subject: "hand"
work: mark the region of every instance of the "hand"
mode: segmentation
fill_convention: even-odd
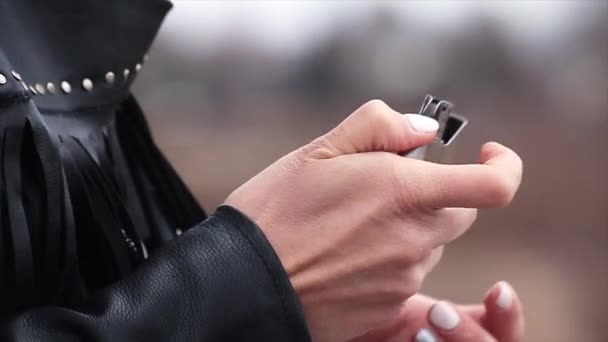
[[[239,209],[253,219],[262,229],[278,255],[303,305],[308,325],[314,342],[345,341],[360,335],[388,321],[400,312],[402,303],[418,291],[425,275],[438,259],[442,246],[457,238],[471,226],[476,217],[476,208],[503,207],[510,203],[519,185],[522,169],[521,161],[515,153],[500,144],[490,143],[483,146],[480,165],[443,165],[402,157],[396,154],[432,142],[437,128],[437,121],[418,115],[401,115],[376,99],[363,105],[332,131],[277,161],[231,194],[224,203]]]
[[[408,341],[417,342],[518,342],[523,340],[524,322],[522,305],[515,291],[506,282],[498,282],[486,294],[483,305],[455,306],[446,302],[438,302],[434,299],[423,295],[417,294],[410,298],[403,306],[401,311],[397,317],[383,327],[372,331],[349,342],[404,342]]]

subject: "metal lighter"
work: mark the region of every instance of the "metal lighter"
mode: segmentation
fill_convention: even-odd
[[[425,160],[440,163],[446,162],[446,152],[447,148],[456,138],[461,132],[468,122],[465,118],[455,113],[452,113],[453,105],[451,102],[433,97],[432,95],[426,95],[423,103],[419,111],[419,115],[424,115],[432,118],[438,121],[439,127],[436,137],[432,143],[424,146],[419,147],[404,154],[406,157]]]

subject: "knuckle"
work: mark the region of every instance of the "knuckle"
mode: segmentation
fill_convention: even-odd
[[[435,267],[440,261],[443,255],[443,249],[444,251],[443,245],[442,245],[434,249],[429,258],[429,262],[426,266],[426,271],[427,273],[434,269]]]
[[[394,294],[397,300],[400,301],[404,300],[412,296],[417,292],[418,288],[412,284],[409,280],[409,277],[404,277],[403,282],[394,288]]]
[[[379,99],[372,99],[364,104],[361,108],[363,112],[369,113],[380,112],[387,110],[389,108],[387,104],[383,101]]]
[[[385,278],[382,287],[376,294],[378,298],[382,298],[388,302],[396,303],[397,302],[401,303],[408,298],[415,294],[419,290],[420,286],[417,277],[414,277],[411,270],[396,271],[385,274]]]
[[[402,247],[398,256],[398,263],[402,269],[406,270],[421,263],[426,258],[432,253],[432,247],[428,238],[418,228],[411,232],[416,236],[408,239],[400,245],[408,247]]]
[[[472,222],[478,221],[477,220],[479,214],[479,210],[476,208],[474,208],[470,210],[470,218]]]
[[[470,226],[472,224],[477,220],[478,216],[478,209],[474,208],[472,209],[467,209],[467,220],[469,223]]]
[[[488,195],[494,207],[503,208],[509,205],[512,201],[514,197],[515,193],[514,187],[512,183],[509,178],[501,175],[493,178],[491,182],[488,183],[487,187]]]
[[[338,134],[337,130],[333,130],[322,136],[315,139],[306,145],[299,149],[299,154],[305,159],[309,158],[316,159],[329,159],[334,157],[338,154],[338,150],[334,144],[332,143],[332,139],[335,139]]]
[[[416,265],[423,257],[423,252],[409,241],[402,241],[401,239],[399,243],[390,243],[395,245],[386,249],[389,249],[383,253],[387,264],[392,269],[402,272],[408,271],[412,267]]]
[[[391,163],[387,170],[387,175],[386,179],[390,197],[394,200],[395,206],[399,213],[408,201],[407,193],[405,190],[408,186],[407,178],[403,176],[401,166],[397,163]]]
[[[406,272],[420,263],[432,252],[432,248],[425,243],[425,239],[419,236],[420,232],[416,229],[406,233],[409,229],[405,229],[401,234],[414,235],[406,238],[396,237],[391,238],[390,246],[384,250],[384,258],[394,269]]]
[[[388,114],[390,111],[390,107],[384,102],[380,100],[372,100],[364,104],[362,108],[362,114],[366,116],[370,120],[372,125],[380,128],[390,126],[390,118]]]
[[[448,227],[451,226],[462,227],[463,231],[464,230],[468,229],[475,221],[477,219],[478,211],[477,209],[461,208],[451,208],[447,213],[449,218],[447,224],[448,222]]]
[[[414,292],[415,293],[419,291],[425,278],[426,274],[424,270],[420,268],[416,268],[415,270],[410,273],[409,280],[410,287],[409,290]]]
[[[420,248],[418,248],[413,244],[409,244],[407,248],[402,248],[402,250],[399,254],[396,261],[399,266],[404,269],[408,269],[413,265],[417,264],[421,260],[424,258],[424,254]]]
[[[393,252],[391,257],[392,261],[385,264],[385,271],[392,280],[386,284],[384,291],[387,296],[397,301],[404,300],[410,297],[420,290],[423,281],[427,273],[421,263],[424,259],[422,253]]]
[[[523,161],[520,155],[515,152],[511,150],[510,150],[515,160],[516,170],[517,173],[520,174],[523,172]]]
[[[422,282],[423,277],[422,272],[414,271],[410,269],[410,270],[402,272],[395,277],[393,282],[385,288],[385,290],[389,296],[393,298],[397,301],[402,301],[412,296],[420,290]]]
[[[427,192],[420,190],[421,182],[416,182],[417,178],[413,168],[409,170],[404,170],[403,163],[391,163],[387,179],[390,197],[393,199],[396,212],[405,217],[409,216],[412,211],[419,209],[418,206],[423,200],[422,195]]]
[[[467,231],[468,231],[474,222],[476,217],[476,210],[465,208],[444,208],[436,212],[437,214],[433,226],[439,227],[436,231],[433,241],[433,247],[437,247],[451,242],[463,235]]]

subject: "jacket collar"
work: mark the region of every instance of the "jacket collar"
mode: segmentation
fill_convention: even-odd
[[[22,91],[30,94],[39,108],[57,111],[72,111],[80,108],[110,105],[122,102],[129,94],[129,88],[143,65],[153,40],[167,12],[172,6],[170,2],[162,0],[9,0],[0,2],[0,67],[0,72],[8,81],[0,86],[0,95]],[[18,76],[13,75],[13,70]]]

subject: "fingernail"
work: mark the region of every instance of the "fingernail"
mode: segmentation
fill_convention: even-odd
[[[450,330],[455,328],[460,322],[460,318],[457,312],[454,308],[450,303],[444,301],[440,301],[435,304],[432,309],[430,315],[430,320],[433,324],[441,329],[446,330]]]
[[[415,342],[436,342],[437,340],[431,331],[423,328],[419,330],[415,337]]]
[[[501,308],[503,309],[507,309],[511,307],[513,299],[513,293],[511,287],[505,282],[501,282],[498,284],[499,288],[499,294],[496,300],[496,304]]]
[[[423,115],[417,114],[404,114],[412,128],[416,131],[422,133],[429,133],[436,132],[439,127],[439,123],[434,119]]]

